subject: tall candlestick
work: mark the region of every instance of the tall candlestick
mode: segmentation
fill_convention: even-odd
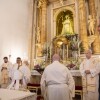
[[[48,62],[48,42],[46,45],[46,55],[47,57],[46,56]]]
[[[63,44],[63,60],[65,60],[65,44]]]
[[[68,58],[68,44],[67,46],[67,60]]]
[[[79,56],[80,58],[80,47],[78,51]]]
[[[52,42],[50,45],[50,62],[51,62],[52,50]]]

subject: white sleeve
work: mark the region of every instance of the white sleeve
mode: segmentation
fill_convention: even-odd
[[[43,96],[45,97],[46,89],[46,79],[45,70],[42,75],[40,85],[41,83],[41,91]]]
[[[85,69],[84,71],[83,61],[80,65],[80,69],[79,69],[81,74],[83,77],[86,76]]]
[[[9,76],[10,77],[12,77],[12,71],[13,67],[12,63],[10,63],[8,68]]]
[[[94,77],[98,74],[100,73],[100,63],[98,61],[95,66],[95,68],[90,70],[91,76]]]
[[[75,95],[75,82],[69,70],[67,70],[68,75],[67,73],[68,76],[67,79],[68,77],[68,83],[67,81],[68,85],[70,92],[71,97],[74,97]]]

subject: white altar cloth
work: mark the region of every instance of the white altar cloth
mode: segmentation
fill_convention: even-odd
[[[0,100],[36,100],[36,94],[34,93],[24,91],[12,90],[4,89],[0,89]]]
[[[81,76],[80,70],[70,70],[70,71],[73,77],[74,76]],[[31,72],[31,75],[36,76],[41,76],[41,75],[38,71],[34,70]]]
[[[74,76],[81,76],[81,74],[79,70],[70,70],[70,71],[73,77]]]

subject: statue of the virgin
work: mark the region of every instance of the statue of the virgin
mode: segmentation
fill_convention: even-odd
[[[67,15],[64,17],[66,18],[65,21],[61,24],[63,24],[63,26],[62,30],[61,35],[69,34],[73,34],[74,33],[73,30],[71,20],[69,16]]]

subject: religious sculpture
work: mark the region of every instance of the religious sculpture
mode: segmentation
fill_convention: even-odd
[[[61,5],[63,5],[63,0],[59,0]]]
[[[69,16],[67,15],[64,17],[66,18],[65,21],[61,24],[63,24],[63,26],[62,30],[61,35],[69,34],[73,34],[74,33],[73,30],[71,20]]]
[[[95,32],[94,34],[95,30],[95,19],[91,17],[93,16],[89,15],[88,23],[89,31],[89,35],[92,35],[93,34],[94,36]]]
[[[38,6],[36,7],[40,8],[42,6],[43,0],[39,0],[38,2]]]
[[[95,40],[97,37],[98,36],[93,35],[91,36],[89,36],[88,39],[88,45],[91,50],[92,48],[92,44]]]

